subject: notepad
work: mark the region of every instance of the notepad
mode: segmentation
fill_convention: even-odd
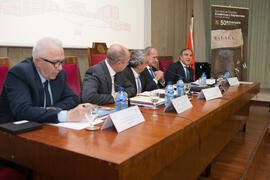
[[[21,121],[17,121],[8,123],[0,124],[0,130],[3,131],[16,135],[19,134],[42,128],[42,124],[36,122],[26,121],[28,120],[23,120]]]

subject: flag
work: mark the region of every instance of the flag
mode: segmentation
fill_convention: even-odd
[[[190,66],[191,66],[194,72],[194,80],[195,78],[195,49],[194,45],[195,47],[194,40],[194,27],[193,18],[194,18],[192,15],[189,28],[188,37],[187,41],[186,48],[188,48],[192,50],[192,55],[193,53],[192,60]]]

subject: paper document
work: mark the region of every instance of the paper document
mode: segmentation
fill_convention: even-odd
[[[239,81],[240,84],[246,84],[250,85],[254,83],[254,82],[243,81]]]
[[[81,130],[91,125],[90,124],[88,121],[82,121],[80,122],[68,122],[55,124],[53,123],[48,123],[48,125],[52,125],[55,126],[68,128],[76,130]],[[97,119],[94,124],[95,124],[95,125],[103,122],[103,120],[102,120],[103,118],[99,118],[101,119]]]

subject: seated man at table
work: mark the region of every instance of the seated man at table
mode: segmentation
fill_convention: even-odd
[[[106,59],[102,61],[94,66],[90,67],[86,72],[83,83],[82,92],[81,98],[82,102],[88,102],[94,104],[101,105],[106,104],[110,104],[115,102],[116,93],[119,87],[123,87],[129,98],[130,97],[135,95],[135,90],[129,80],[123,75],[121,71],[125,69],[129,62],[130,56],[128,49],[121,45],[114,44],[109,47],[107,52]]]
[[[144,51],[142,50],[135,50],[131,52],[129,64],[123,71],[124,76],[129,80],[136,91],[136,94],[138,94],[145,91],[149,91],[155,89],[156,89],[156,85],[150,76],[146,76],[143,72],[146,66],[144,56]],[[147,77],[151,79],[146,79]]]
[[[193,82],[194,80],[194,72],[192,68],[190,67],[189,67],[192,60],[192,50],[187,48],[181,50],[180,53],[179,61],[174,63],[170,65],[166,72],[166,82],[171,82],[174,84],[178,82],[179,77],[182,77],[182,79],[184,82],[185,83]]]
[[[64,62],[64,51],[62,47],[62,43],[58,40],[53,38],[43,38],[37,42],[33,49],[32,53],[33,57],[28,58],[16,65],[8,72],[0,98],[0,123],[5,122],[23,120],[35,121],[42,123],[46,122],[53,123],[72,121],[79,121],[84,118],[84,110],[83,106],[92,106],[89,104],[79,105],[79,99],[71,89],[66,82],[66,74],[64,70],[62,70],[62,65]]]
[[[157,66],[158,62],[158,55],[159,57],[158,51],[154,48],[150,47],[146,47],[148,48],[145,48],[145,60],[147,65],[145,69],[141,74],[143,74],[145,75],[147,79],[147,83],[154,83],[156,84],[156,88],[154,89],[161,88],[165,87],[164,73],[161,71],[156,69],[155,66]]]

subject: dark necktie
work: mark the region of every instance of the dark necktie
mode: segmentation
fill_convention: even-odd
[[[190,82],[190,74],[189,69],[186,65],[185,67],[186,71],[186,78],[187,82]]]
[[[47,79],[44,83],[44,89],[46,98],[46,102],[45,106],[48,107],[52,106],[51,105],[51,100],[48,88],[48,81]]]
[[[155,78],[152,68],[149,68],[151,76],[153,79]]]

